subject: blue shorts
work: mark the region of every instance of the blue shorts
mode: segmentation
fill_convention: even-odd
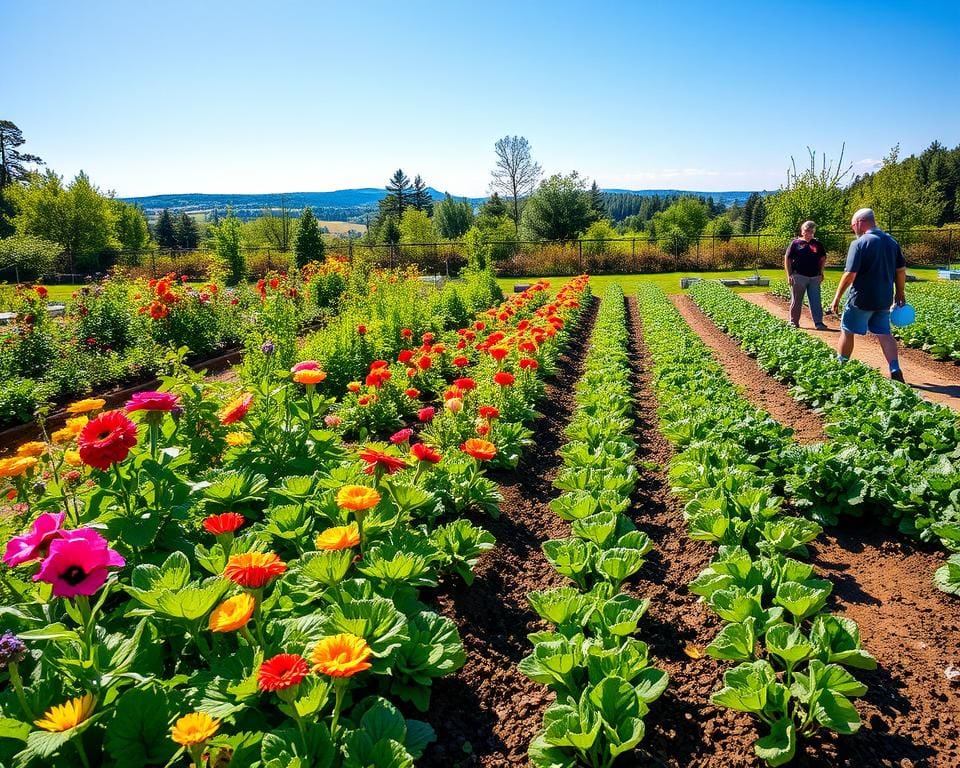
[[[848,305],[844,309],[841,319],[841,329],[857,335],[865,335],[868,331],[876,335],[891,335],[890,316],[890,310],[864,310]]]

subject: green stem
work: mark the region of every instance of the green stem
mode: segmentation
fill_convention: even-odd
[[[29,721],[34,721],[36,716],[28,704],[24,693],[22,680],[18,669],[18,665],[15,661],[8,664],[8,670],[11,682],[13,685],[16,695],[21,707],[26,715]]]
[[[132,510],[130,505],[128,489],[127,489],[125,481],[120,470],[119,463],[114,463],[112,467],[118,483],[118,494],[121,498],[125,512],[128,517],[132,517]]]
[[[344,695],[346,688],[346,680],[339,679],[334,682],[335,700],[335,705],[332,717],[331,726],[331,737],[336,738],[338,723]]]
[[[83,768],[90,768],[90,764],[82,744],[82,737],[78,736],[73,739],[72,742],[80,758]]]
[[[202,757],[204,744],[191,746],[188,750],[195,768],[203,768],[203,761]]]
[[[157,460],[158,446],[158,440],[159,424],[152,421],[150,421],[148,425],[150,450],[151,458],[155,461]]]

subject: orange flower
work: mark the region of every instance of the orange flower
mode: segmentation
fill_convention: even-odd
[[[320,383],[327,378],[327,374],[321,370],[308,369],[298,371],[293,374],[293,381],[300,384],[307,385],[315,385]]]
[[[353,522],[345,526],[338,526],[329,528],[320,533],[316,539],[316,545],[318,549],[330,551],[346,549],[356,546],[360,543],[359,529],[357,522]]]
[[[497,450],[494,444],[486,440],[474,438],[470,438],[463,443],[460,447],[461,451],[480,461],[490,460],[496,456]]]
[[[103,408],[106,400],[97,398],[88,398],[73,403],[66,407],[66,412],[73,414],[83,414],[99,410]]]
[[[75,467],[80,467],[83,463],[82,459],[78,451],[74,450],[67,450],[64,454],[64,461],[69,465]]]
[[[369,668],[373,665],[366,660],[371,656],[372,650],[363,638],[349,633],[342,633],[338,635],[322,638],[313,649],[310,659],[313,664],[313,671],[333,677],[350,677]]]
[[[253,398],[253,394],[243,394],[231,402],[220,411],[219,416],[223,425],[229,425],[241,420],[249,410],[251,406]]]
[[[256,604],[254,598],[247,593],[242,593],[226,600],[214,609],[209,618],[209,627],[212,632],[226,632],[235,631],[247,625],[254,611]]]
[[[176,743],[188,748],[204,744],[216,734],[220,726],[220,721],[203,712],[193,712],[182,717],[177,720],[171,731],[171,739]]]
[[[34,468],[39,461],[33,457],[28,457],[18,456],[0,460],[0,477],[18,477],[23,475]]]
[[[17,456],[24,457],[38,457],[47,451],[47,447],[45,443],[37,441],[32,441],[23,444],[18,447],[16,452]]]
[[[364,486],[354,485],[346,485],[339,490],[336,497],[336,503],[340,508],[355,511],[362,511],[370,509],[374,507],[380,502],[381,498],[379,493],[375,489]]]
[[[271,580],[281,575],[287,570],[287,565],[274,553],[249,552],[232,555],[229,559],[224,571],[224,577],[229,579],[243,587],[258,589],[262,587]]]

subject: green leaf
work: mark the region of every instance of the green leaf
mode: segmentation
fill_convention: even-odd
[[[843,735],[850,735],[857,732],[861,725],[859,715],[852,703],[846,696],[828,689],[820,691],[811,706],[811,711],[815,719],[823,725]]]
[[[775,674],[769,663],[765,659],[752,662],[743,663],[724,673],[724,687],[711,695],[711,701],[715,704],[746,712],[759,713],[763,711],[767,702],[767,694],[769,685],[776,680]]]
[[[41,629],[23,631],[17,634],[21,639],[35,642],[38,641],[54,641],[59,640],[80,641],[80,637],[78,633],[73,630],[69,629],[63,623],[53,623]]]
[[[594,614],[593,623],[602,627],[608,635],[625,636],[635,633],[641,619],[648,609],[650,603],[649,599],[639,600],[625,593],[620,593],[602,603],[598,611]]]
[[[329,586],[340,583],[346,576],[354,559],[354,552],[348,548],[340,550],[305,553],[299,561],[297,566],[301,575],[307,579]]]
[[[599,512],[588,517],[576,520],[571,524],[571,533],[575,536],[590,541],[603,548],[613,535],[616,530],[619,516],[611,512]]]
[[[753,616],[749,616],[741,622],[727,624],[706,648],[707,653],[713,658],[722,660],[741,661],[751,661],[755,659],[756,632],[756,620]]]
[[[7,717],[2,717],[0,720],[0,738],[12,739],[17,741],[26,742],[29,734],[33,728],[31,724]]]
[[[796,733],[793,718],[785,717],[774,721],[771,727],[771,733],[757,740],[754,746],[757,756],[769,765],[774,767],[783,765],[789,762],[794,758],[796,750]]]
[[[795,621],[799,621],[822,610],[832,589],[832,583],[825,580],[814,579],[802,584],[797,582],[790,582],[780,583],[773,602],[787,609],[793,616]]]
[[[583,594],[576,588],[568,586],[542,591],[534,591],[527,593],[527,598],[536,612],[544,619],[558,626],[570,624],[582,627],[588,616],[592,613],[593,601],[590,597]]]
[[[413,719],[406,719],[406,737],[404,741],[404,746],[414,759],[419,759],[423,754],[429,744],[436,740],[436,734],[432,726],[425,722]]]
[[[596,565],[596,570],[605,577],[607,581],[617,587],[630,576],[636,573],[643,566],[645,559],[639,550],[616,547],[603,552],[598,559]]]
[[[954,554],[949,557],[945,563],[936,570],[934,577],[934,583],[937,588],[949,594],[960,595],[960,554]]]
[[[856,622],[846,617],[831,615],[818,615],[813,620],[810,633],[810,638],[815,647],[819,659],[825,663],[836,663],[851,667],[868,670],[876,669],[877,665],[876,659],[861,647],[860,633]]]
[[[765,644],[769,653],[783,660],[785,665],[792,666],[809,658],[814,651],[814,647],[801,630],[788,624],[781,624],[768,629],[764,637]]]
[[[541,547],[545,555],[557,572],[575,581],[580,587],[587,588],[587,578],[591,572],[592,563],[596,556],[596,545],[578,538],[546,540],[542,543]]]
[[[105,750],[116,762],[117,768],[141,768],[148,765],[163,764],[171,758],[176,750],[176,745],[170,740],[168,722],[173,713],[167,694],[159,689],[135,689],[127,689],[119,698],[112,710],[113,716],[106,728]]]
[[[396,608],[391,600],[379,597],[357,600],[341,605],[334,605],[323,621],[323,629],[326,635],[334,635],[342,633],[350,633],[365,639],[377,660],[374,664],[374,670],[380,672],[388,670],[390,666],[390,658],[394,651],[404,643],[409,641],[406,618]]]

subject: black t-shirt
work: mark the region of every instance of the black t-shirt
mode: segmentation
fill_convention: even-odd
[[[790,262],[792,272],[805,276],[814,277],[821,274],[820,261],[825,254],[825,250],[822,244],[815,237],[808,241],[802,238],[798,238],[793,240],[787,250],[786,255]]]

